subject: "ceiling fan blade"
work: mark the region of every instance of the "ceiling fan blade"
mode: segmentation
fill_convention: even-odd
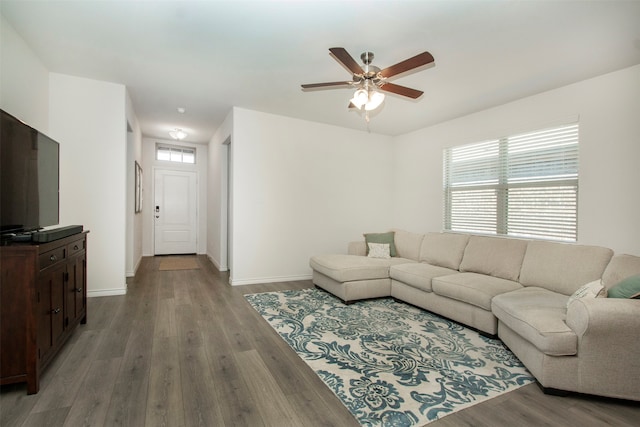
[[[388,78],[422,66],[430,63],[434,62],[434,57],[428,52],[424,52],[413,57],[386,68],[380,71],[379,75],[385,78]]]
[[[300,86],[304,89],[324,88],[325,87],[347,86],[349,86],[353,83],[350,81],[340,81],[338,82],[329,82],[323,83],[307,84],[303,84]]]
[[[364,70],[362,68],[344,48],[338,47],[329,49],[333,57],[339,62],[343,65],[354,74],[364,74]]]
[[[424,92],[403,86],[391,83],[386,83],[379,87],[381,90],[393,93],[414,99],[419,98]]]

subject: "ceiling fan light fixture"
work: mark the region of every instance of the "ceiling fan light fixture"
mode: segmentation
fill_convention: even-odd
[[[364,89],[360,89],[356,90],[352,99],[350,100],[356,108],[361,109],[369,100],[369,96],[366,90]]]
[[[176,140],[181,140],[187,137],[189,135],[181,129],[180,128],[176,128],[174,131],[170,131],[169,134],[171,137],[172,138]]]
[[[382,93],[377,91],[371,91],[369,94],[369,98],[368,102],[364,106],[366,111],[370,111],[375,109],[379,107],[383,102],[386,96]]]
[[[384,94],[370,88],[364,89],[363,88],[356,90],[353,97],[350,101],[357,109],[362,110],[363,108],[367,111],[375,110],[377,108],[381,105],[385,98]]]
[[[377,108],[381,105],[385,98],[384,94],[372,89],[369,87],[364,87],[356,90],[353,97],[350,101],[357,109],[362,110],[364,107],[364,110],[369,111],[373,110]]]

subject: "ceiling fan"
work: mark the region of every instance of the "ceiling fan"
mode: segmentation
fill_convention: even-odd
[[[384,100],[384,95],[378,90],[392,93],[414,99],[418,98],[424,93],[418,90],[395,84],[388,81],[392,77],[434,62],[433,56],[428,52],[424,52],[382,70],[371,64],[375,55],[370,52],[361,53],[362,66],[356,62],[350,54],[342,47],[329,48],[333,57],[346,68],[353,73],[352,80],[301,85],[303,90],[309,89],[353,87],[357,89],[353,97],[350,101],[349,108],[355,108],[368,111],[373,110],[381,105]]]

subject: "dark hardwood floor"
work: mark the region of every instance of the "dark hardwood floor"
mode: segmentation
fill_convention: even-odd
[[[144,258],[136,277],[129,280],[128,295],[88,299],[88,325],[81,325],[42,377],[40,393],[28,397],[25,385],[3,386],[0,395],[0,426],[7,426],[251,426],[358,426],[357,422],[327,387],[249,305],[243,294],[277,290],[312,287],[310,281],[232,287],[228,285],[228,275],[217,271],[205,256],[197,256],[200,270],[158,271],[158,258]],[[429,425],[434,427],[457,426],[590,426],[599,425],[636,426],[640,421],[640,405],[612,400],[580,396],[558,397],[544,395],[534,383],[448,416]]]

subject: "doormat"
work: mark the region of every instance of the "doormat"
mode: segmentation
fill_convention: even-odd
[[[362,301],[347,305],[328,293],[315,289],[306,289],[245,295],[246,299],[316,373],[350,411],[362,426],[420,426],[462,409],[531,383],[533,378],[520,362],[499,340],[487,338],[472,330],[424,310],[388,298]]]
[[[181,270],[185,270],[198,269],[200,268],[195,257],[164,257],[159,264],[159,271]]]

